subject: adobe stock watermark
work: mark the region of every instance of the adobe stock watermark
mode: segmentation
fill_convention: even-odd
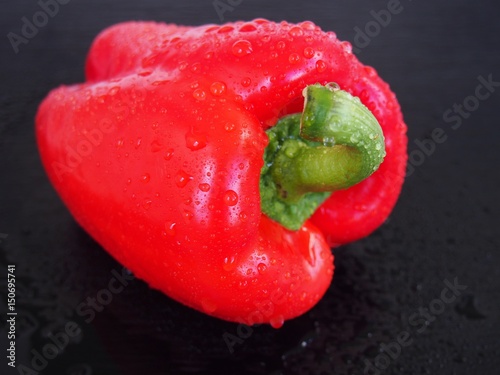
[[[415,329],[415,334],[420,334],[426,331],[429,326],[436,320],[437,316],[441,315],[445,311],[446,306],[456,301],[457,297],[461,295],[463,291],[467,289],[467,285],[461,285],[456,277],[451,283],[449,280],[444,280],[445,287],[441,292],[439,297],[432,300],[427,307],[420,307],[417,312],[411,314],[408,318],[408,324]],[[363,358],[364,366],[363,374],[372,375],[379,375],[398,359],[401,353],[403,348],[410,346],[413,342],[412,332],[405,330],[399,333],[391,342],[385,343],[381,343],[379,347],[379,353],[372,362],[368,358]]]
[[[113,277],[110,279],[106,288],[101,289],[97,292],[95,297],[87,297],[87,299],[78,305],[76,308],[77,315],[81,317],[85,317],[84,321],[89,324],[93,321],[96,315],[96,312],[102,312],[106,306],[111,303],[115,295],[120,293],[129,285],[130,281],[135,279],[134,275],[129,272],[126,268],[122,268],[121,273],[115,270],[111,271]]]
[[[68,321],[61,331],[49,335],[49,341],[44,344],[40,350],[34,348],[31,350],[32,358],[30,363],[31,367],[23,364],[16,365],[16,369],[20,375],[36,375],[47,368],[50,360],[55,359],[58,355],[62,353],[72,340],[82,335],[82,329],[75,321]],[[84,318],[85,323],[90,324],[96,316],[96,312],[102,312],[106,306],[111,303],[115,295],[121,293],[135,278],[126,268],[122,268],[121,272],[114,270],[111,271],[112,277],[109,281],[106,287],[101,289],[97,292],[95,297],[89,297],[84,301],[77,305],[76,310],[77,315]]]
[[[39,10],[33,13],[31,17],[22,16],[21,21],[22,23],[19,34],[12,31],[7,34],[7,37],[15,53],[19,53],[21,44],[27,44],[38,34],[39,30],[47,25],[50,19],[55,17],[60,12],[60,6],[68,4],[71,0],[39,0],[37,3]]]
[[[489,99],[500,85],[500,82],[494,80],[491,72],[485,79],[482,75],[477,77],[478,84],[476,86],[473,94],[465,97],[461,103],[454,103],[452,107],[444,111],[442,118],[445,123],[450,124],[450,128],[446,130],[442,128],[438,127],[432,130],[430,138],[420,140],[415,138],[413,142],[416,148],[409,152],[406,177],[410,176],[414,173],[416,168],[422,165],[436,150],[438,145],[447,141],[449,129],[454,130],[459,129],[463,123],[463,121],[467,119],[480,107],[480,103]]]
[[[117,90],[118,87],[111,87],[107,95],[110,99],[109,106],[107,106],[108,112],[103,118],[99,119],[98,125],[89,129],[82,129],[80,132],[80,139],[75,143],[65,145],[65,159],[51,162],[51,167],[58,181],[61,182],[65,174],[70,173],[92,154],[95,149],[101,145],[104,140],[106,135],[115,131],[118,117],[123,123],[132,113],[134,108],[139,102],[144,101],[148,92],[155,89],[155,81],[150,85],[143,85],[134,90],[132,95],[125,93],[121,90]]]
[[[237,6],[238,6],[244,1],[242,0],[213,0],[212,4],[221,22],[225,21],[224,20],[224,13],[229,12],[233,12]]]
[[[94,148],[99,146],[103,141],[105,134],[112,133],[115,129],[113,122],[107,118],[101,119],[97,128],[90,129],[84,133],[82,139],[74,146],[66,145],[65,161],[52,161],[51,166],[59,182],[62,181],[65,174],[70,172],[81,164],[85,158],[86,158],[93,152]]]
[[[227,346],[228,350],[232,355],[235,351],[235,346],[240,345],[253,334],[254,328],[261,324],[265,319],[269,319],[273,314],[276,306],[283,305],[286,301],[286,294],[281,289],[277,289],[270,294],[269,299],[265,300],[262,302],[254,302],[256,309],[249,313],[246,319],[239,318],[238,320],[247,322],[247,324],[240,323],[237,327],[235,334],[227,332],[227,331],[223,333],[222,337]]]
[[[372,19],[365,24],[363,28],[357,26],[354,28],[355,34],[352,45],[353,47],[353,52],[360,54],[361,50],[367,47],[371,42],[375,38],[390,24],[394,16],[399,14],[404,10],[404,6],[402,5],[400,0],[389,0],[385,8],[377,11],[373,10],[369,12],[372,18]],[[406,0],[410,2],[413,0]]]

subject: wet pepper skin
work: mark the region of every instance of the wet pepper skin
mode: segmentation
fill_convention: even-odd
[[[137,276],[181,303],[222,319],[249,324],[266,322],[278,328],[286,320],[301,315],[317,303],[329,286],[333,275],[333,258],[329,247],[365,237],[384,221],[394,206],[402,185],[406,160],[406,129],[395,96],[372,68],[362,65],[352,53],[350,43],[338,41],[334,33],[322,31],[311,22],[292,24],[255,20],[218,26],[184,27],[148,22],[129,22],[110,27],[96,38],[88,55],[85,84],[56,88],[41,104],[36,120],[37,139],[42,160],[51,181],[78,223],[114,257]],[[335,192],[298,231],[290,231],[260,213],[259,178],[267,139],[264,130],[274,125],[282,115],[301,111],[303,87],[316,83],[334,82],[363,102],[376,117],[384,131],[387,155],[379,170],[366,180],[347,190]]]

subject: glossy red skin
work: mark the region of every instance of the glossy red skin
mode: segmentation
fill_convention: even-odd
[[[42,159],[50,179],[77,221],[108,251],[138,277],[182,303],[219,318],[248,324],[266,322],[278,327],[285,320],[301,315],[315,305],[329,286],[333,273],[333,259],[326,239],[332,244],[355,239],[370,232],[383,221],[392,208],[402,183],[406,145],[405,127],[394,95],[372,68],[365,67],[351,54],[349,44],[339,42],[332,33],[325,33],[309,22],[296,25],[256,20],[252,22],[190,28],[152,23],[125,23],[108,28],[97,37],[89,53],[86,67],[87,83],[53,90],[41,105],[37,117],[37,138]],[[355,187],[359,191],[346,202],[327,201],[312,220],[325,231],[325,236],[309,221],[297,232],[289,231],[261,214],[259,194],[259,178],[266,138],[264,129],[273,125],[282,114],[300,111],[302,90],[307,84],[332,82],[360,98],[380,121],[387,139],[389,172],[396,170],[389,180],[371,178]],[[346,225],[328,220],[343,220],[357,203],[366,204],[373,201],[373,196],[382,197],[370,212],[360,213]],[[388,186],[396,187],[386,194]]]
[[[152,24],[148,26],[137,25],[126,27],[116,26],[105,31],[94,44],[87,63],[87,75],[90,80],[101,80],[135,70],[141,66],[160,64],[166,70],[178,70],[187,62],[187,76],[194,80],[201,76],[206,76],[224,81],[248,111],[256,115],[265,128],[274,125],[282,114],[302,111],[302,90],[307,84],[335,82],[343,89],[358,97],[373,113],[382,127],[386,141],[387,156],[378,171],[366,180],[347,190],[335,192],[330,199],[319,208],[310,220],[321,229],[331,246],[352,242],[368,235],[382,224],[391,212],[399,196],[404,179],[407,159],[407,146],[406,127],[395,95],[372,67],[362,65],[351,52],[351,45],[347,42],[340,42],[332,32],[323,32],[311,22],[305,22],[299,25],[285,23],[277,24],[261,20],[251,22],[193,28],[183,28],[176,32],[176,26]],[[241,40],[249,41],[253,52],[236,59],[232,52],[233,44]],[[199,72],[193,73],[193,61],[200,63]],[[193,51],[188,54],[183,46],[195,46]],[[171,41],[163,45],[162,33]],[[252,81],[247,88],[248,78]]]

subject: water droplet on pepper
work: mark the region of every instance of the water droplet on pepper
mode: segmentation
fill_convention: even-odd
[[[248,23],[244,25],[238,30],[241,32],[251,32],[257,30],[257,28],[253,25],[254,24]]]
[[[233,256],[229,256],[231,257],[226,257],[224,260],[223,268],[225,271],[229,271],[233,269],[235,266],[235,257]]]
[[[165,224],[166,233],[171,236],[175,236],[176,232],[175,227],[176,227],[176,223],[174,222],[169,222]]]
[[[192,180],[193,178],[194,177],[181,170],[179,170],[175,178],[176,184],[179,188],[182,188],[186,186],[188,182]]]
[[[199,185],[199,189],[204,192],[208,192],[209,191],[211,187],[210,184],[206,183],[202,183],[200,184]]]
[[[242,57],[250,54],[254,51],[250,42],[246,40],[239,40],[232,45],[232,52],[234,56],[238,57]]]
[[[224,195],[224,199],[223,197],[224,203],[228,206],[232,206],[236,205],[238,201],[238,197],[237,193],[232,190],[227,190]]]
[[[265,272],[267,268],[267,266],[263,263],[259,263],[257,267],[259,273],[261,273],[261,274]]]
[[[174,154],[174,150],[171,148],[169,148],[166,152],[164,156],[165,161],[166,160],[170,160],[173,156]]]
[[[143,203],[143,207],[146,211],[147,210],[151,207],[152,201],[151,199],[145,199],[145,201]]]
[[[113,96],[117,94],[120,90],[120,87],[116,86],[112,87],[108,92],[108,95]]]
[[[185,137],[186,145],[187,147],[193,151],[199,150],[205,147],[207,143],[206,135],[202,133],[196,133],[188,132]]]
[[[284,318],[281,314],[270,319],[270,324],[273,328],[277,329],[282,327],[284,323]]]
[[[208,299],[204,298],[201,302],[203,310],[207,313],[212,313],[217,309],[217,305],[212,301]]]
[[[316,70],[320,73],[326,70],[327,66],[327,64],[322,60],[318,60],[316,63]]]
[[[300,57],[297,53],[293,53],[289,55],[289,61],[291,64],[295,64],[299,62],[300,61]]]
[[[226,85],[222,82],[213,82],[210,87],[210,92],[215,96],[219,96],[223,95],[226,89]]]
[[[251,82],[251,79],[248,77],[246,77],[241,80],[241,82],[242,86],[246,87],[250,86]]]
[[[193,91],[193,97],[198,100],[205,100],[206,96],[206,94],[204,90],[199,88]]]
[[[294,26],[289,30],[289,34],[294,37],[302,36],[303,35],[303,31],[300,27],[296,26]]]
[[[162,148],[162,147],[161,143],[157,140],[156,140],[152,142],[150,146],[151,147],[151,151],[155,153],[161,150]]]
[[[310,47],[306,47],[303,52],[304,58],[305,56],[308,60],[309,59],[313,57],[315,53],[314,49]]]

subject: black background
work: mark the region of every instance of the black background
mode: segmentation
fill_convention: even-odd
[[[90,43],[99,31],[116,22],[133,19],[155,20],[190,25],[221,22],[212,1],[133,1],[71,0],[15,54],[6,34],[20,33],[24,15],[30,19],[40,9],[35,0],[2,2],[0,20],[0,181],[0,267],[1,322],[6,324],[7,264],[15,264],[17,280],[17,363],[32,368],[33,349],[41,353],[53,334],[70,321],[76,322],[82,330],[55,359],[50,359],[40,373],[78,375],[103,374],[364,374],[367,360],[373,363],[380,354],[380,345],[392,343],[405,330],[412,340],[380,374],[498,374],[500,362],[500,283],[498,171],[500,160],[498,149],[500,89],[493,86],[491,96],[465,115],[459,127],[442,117],[455,104],[472,103],[480,76],[500,82],[500,7],[493,1],[453,0],[445,1],[401,0],[402,11],[395,15],[363,47],[356,38],[356,26],[363,30],[375,19],[372,12],[387,8],[389,0],[284,1],[244,0],[222,15],[225,21],[259,18],[296,22],[309,19],[327,30],[334,30],[341,39],[357,42],[359,59],[375,68],[398,95],[409,130],[409,149],[416,170],[408,177],[397,206],[387,223],[366,239],[334,250],[337,268],[333,283],[323,300],[308,314],[286,323],[280,330],[259,326],[230,353],[222,334],[237,334],[238,325],[210,318],[180,305],[135,279],[88,325],[76,312],[76,306],[107,286],[113,269],[121,273],[121,267],[77,226],[46,179],[36,148],[33,119],[39,102],[54,86],[84,81],[83,65]],[[456,280],[468,288],[429,321],[426,329],[411,325],[411,315],[433,305],[445,287],[444,280]],[[429,139],[435,128],[442,128],[448,138],[419,160],[417,142]],[[0,330],[0,373],[20,373],[6,366],[6,330]]]

